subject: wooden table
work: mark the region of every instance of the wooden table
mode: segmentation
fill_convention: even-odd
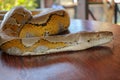
[[[114,34],[114,40],[111,42],[105,45],[94,47],[86,50],[70,52],[65,52],[47,55],[37,56],[25,56],[27,57],[11,56],[9,55],[1,52],[0,55],[0,80],[120,80],[120,26],[114,24],[104,23],[93,21],[74,20],[73,19],[70,27],[69,30],[70,33],[74,33],[78,31],[112,31]]]

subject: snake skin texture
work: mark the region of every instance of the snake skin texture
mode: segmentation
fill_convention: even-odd
[[[64,31],[68,30],[70,22],[70,19],[68,14],[65,10],[55,9],[46,9],[39,12],[37,14],[33,13],[25,8],[20,6],[19,6],[12,9],[6,13],[2,22],[1,21],[0,30],[0,48],[5,52],[11,55],[17,55],[21,56],[30,55],[38,55],[47,54],[65,51],[70,51],[83,50],[91,47],[100,45],[111,41],[113,37],[113,33],[108,31],[94,32],[79,32],[71,34],[61,35],[56,35]]]

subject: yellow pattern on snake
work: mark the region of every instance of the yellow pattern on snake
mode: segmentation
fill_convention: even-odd
[[[40,14],[32,15],[32,13],[30,11],[23,7],[19,6],[12,9],[8,12],[6,14],[2,23],[1,24],[1,32],[3,37],[3,34],[8,36],[9,38],[9,39],[5,37],[3,43],[1,43],[1,47],[3,50],[4,51],[11,54],[14,54],[14,52],[20,54],[24,53],[28,51],[31,52],[42,52],[44,49],[56,48],[60,47],[64,47],[66,45],[62,42],[55,42],[57,43],[50,42],[44,39],[41,39],[34,43],[33,41],[33,44],[35,45],[28,46],[32,48],[29,48],[29,50],[27,45],[26,47],[24,42],[23,44],[23,40],[24,38],[28,39],[32,37],[34,40],[34,37],[38,37],[45,36],[54,35],[62,32],[68,29],[70,22],[69,16],[67,12],[65,10],[47,9],[41,11]],[[42,48],[42,50],[42,51],[40,51],[39,50],[40,48]],[[12,39],[13,36],[15,39]],[[18,38],[20,38],[21,39],[16,39]]]
[[[3,32],[8,35],[11,36],[23,38],[25,37],[42,36],[57,34],[63,31],[67,30],[70,22],[69,16],[65,10],[60,10],[50,9],[46,9],[45,11],[43,10],[40,14],[32,16],[31,12],[28,10],[22,7],[18,7],[14,8],[8,12],[5,16],[3,23],[1,24]]]
[[[1,50],[11,55],[18,55],[22,56],[27,55],[39,55],[52,53],[64,51],[70,51],[81,50],[89,48],[95,46],[105,43],[106,43],[112,40],[112,36],[113,36],[112,32],[104,31],[106,32],[88,32],[80,33],[80,32],[72,34],[62,35],[55,35],[62,32],[68,29],[70,23],[70,19],[68,13],[64,10],[46,9],[45,9],[39,12],[41,13],[35,14],[37,13],[32,14],[31,11],[28,10],[23,7],[19,6],[12,9],[6,13],[2,22],[0,26],[0,46]]]

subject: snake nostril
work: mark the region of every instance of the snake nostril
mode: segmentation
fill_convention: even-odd
[[[99,33],[98,35],[97,33],[97,37],[100,37]]]

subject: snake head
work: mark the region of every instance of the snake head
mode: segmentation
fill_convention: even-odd
[[[113,33],[108,31],[101,31],[99,32],[84,32],[80,34],[78,42],[80,44],[84,43],[85,44],[81,47],[83,48],[86,47],[84,48],[89,47],[93,46],[91,47],[100,45],[110,42],[113,38]]]

